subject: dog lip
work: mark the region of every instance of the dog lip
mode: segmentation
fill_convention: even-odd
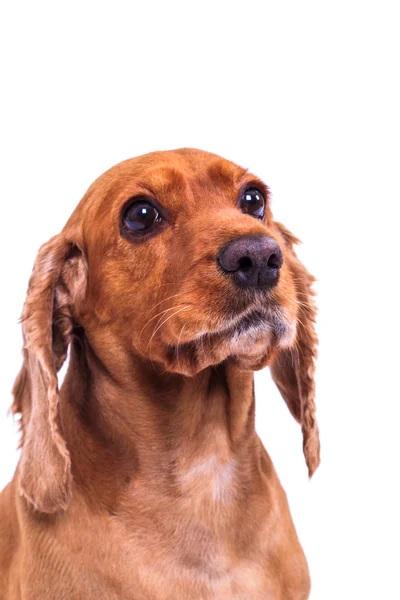
[[[266,314],[259,310],[254,310],[245,316],[234,326],[234,330],[240,333],[244,333],[248,330],[252,328],[260,328],[268,323],[267,316]]]

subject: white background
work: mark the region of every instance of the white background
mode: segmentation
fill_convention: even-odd
[[[267,182],[272,192],[274,214],[304,241],[299,255],[318,278],[320,354],[317,379],[317,403],[322,445],[322,465],[309,484],[301,450],[301,434],[266,372],[257,375],[257,426],[289,497],[294,520],[312,572],[312,600],[399,599],[399,394],[399,277],[398,224],[400,146],[399,23],[395,2],[251,2],[193,2],[23,3],[11,0],[1,3],[1,163],[0,186],[1,334],[0,489],[11,479],[18,456],[16,430],[7,414],[12,384],[20,364],[21,335],[18,321],[33,260],[40,244],[59,231],[92,180],[119,160],[154,150],[188,146],[211,150],[250,168]]]

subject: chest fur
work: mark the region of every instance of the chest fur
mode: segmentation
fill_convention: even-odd
[[[189,463],[178,464],[168,489],[158,481],[136,479],[132,487],[127,490],[116,511],[93,513],[85,503],[78,501],[72,505],[64,520],[49,528],[45,535],[41,532],[39,545],[34,543],[29,553],[37,557],[31,575],[32,581],[38,581],[39,575],[50,561],[58,567],[52,571],[45,590],[52,590],[48,597],[42,590],[40,598],[62,597],[67,584],[71,597],[98,597],[107,600],[175,600],[181,598],[187,600],[305,600],[308,596],[309,583],[307,566],[277,479],[272,486],[252,474],[253,481],[246,480],[240,463],[233,458],[212,454]]]

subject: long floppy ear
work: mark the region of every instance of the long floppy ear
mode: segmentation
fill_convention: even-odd
[[[59,398],[57,374],[66,358],[73,327],[73,310],[82,299],[85,292],[86,265],[80,250],[61,233],[40,248],[30,281],[22,318],[24,345],[24,362],[13,388],[14,399],[12,410],[14,414],[20,413],[21,441],[22,451],[18,471],[20,493],[40,512],[51,513],[67,508],[72,480],[69,453],[61,432],[59,413]]]
[[[316,410],[314,398],[315,394],[314,374],[318,340],[315,330],[316,307],[313,299],[314,293],[312,289],[312,285],[315,279],[306,269],[296,256],[292,246],[300,241],[280,223],[276,223],[285,241],[288,263],[296,287],[298,306],[298,319],[296,340],[292,348],[280,350],[271,365],[272,376],[280,391],[292,415],[302,425],[303,439],[303,449],[310,477],[314,474],[320,462],[320,450],[319,433],[315,414]]]

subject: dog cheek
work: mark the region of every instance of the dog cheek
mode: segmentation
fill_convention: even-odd
[[[274,302],[278,308],[282,310],[285,316],[288,321],[296,321],[298,310],[296,298],[296,292],[295,283],[291,271],[286,264],[282,268],[280,278],[278,284],[273,291],[273,296]]]

